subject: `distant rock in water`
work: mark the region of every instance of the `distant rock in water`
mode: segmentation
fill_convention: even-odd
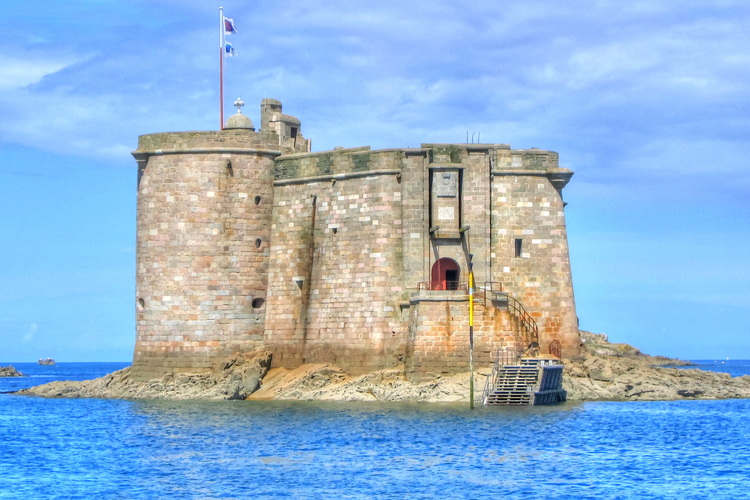
[[[0,367],[0,377],[22,377],[27,376],[22,373],[18,371],[11,365],[4,367]]]
[[[49,358],[41,358],[38,360],[38,364],[41,365],[55,365],[55,360],[51,358],[47,357]]]

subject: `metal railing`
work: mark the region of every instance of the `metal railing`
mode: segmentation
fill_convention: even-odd
[[[509,365],[516,364],[520,363],[522,353],[516,348],[510,347],[495,350],[494,356],[495,365]]]
[[[475,300],[482,301],[486,306],[488,300],[496,300],[501,297],[507,301],[508,312],[516,318],[521,344],[527,348],[534,347],[538,348],[539,336],[538,326],[533,318],[526,310],[524,306],[519,300],[507,293],[503,292],[503,282],[486,281],[482,286],[478,286],[475,292]],[[462,281],[424,281],[417,284],[418,291],[468,291],[468,282]]]
[[[534,319],[525,309],[522,303],[517,299],[509,295],[508,296],[508,309],[517,319],[519,323],[522,344],[529,347],[535,345],[538,347],[539,336],[538,327]]]
[[[475,301],[482,302],[486,307],[488,300],[500,300],[507,301],[507,309],[517,322],[517,332],[521,344],[527,352],[532,349],[539,351],[539,330],[535,320],[526,310],[522,302],[508,293],[504,292],[503,282],[487,281],[482,285],[478,285],[475,291]],[[424,281],[418,283],[417,291],[463,291],[468,293],[468,282],[462,281]],[[559,343],[554,344],[555,340],[549,346],[549,353],[561,358]]]
[[[468,290],[468,281],[442,281],[422,281],[417,284],[417,290],[422,291],[433,290],[437,291],[444,290]],[[483,292],[488,293],[503,293],[503,286],[502,282],[496,282],[488,281],[481,285],[476,286],[475,292],[479,294]]]
[[[561,343],[556,339],[555,339],[550,342],[548,349],[549,349],[549,354],[554,356],[558,358],[558,359],[562,359],[562,354]]]
[[[497,381],[501,366],[520,364],[521,354],[516,348],[506,348],[496,350],[494,356],[494,361],[491,373],[486,379],[485,385],[481,399],[482,404],[486,404],[489,394],[494,390],[497,385]]]
[[[468,291],[468,282],[454,281],[437,281],[435,282],[429,281],[427,282],[419,282],[417,287],[418,291],[456,291],[461,290]]]
[[[496,383],[499,367],[495,364],[490,375],[486,378],[485,385],[481,398],[481,403],[485,406],[492,387],[493,389],[496,385]]]
[[[497,301],[498,295],[502,294],[503,288],[503,284],[500,282],[496,282],[488,281],[481,285],[477,285],[475,292],[475,300],[482,302],[486,307],[488,299]]]
[[[481,289],[488,292],[497,292],[495,293],[503,292],[503,283],[494,281],[486,281],[483,286],[478,287]]]
[[[468,290],[468,281],[423,281],[417,283],[417,290],[421,291],[436,290],[434,291],[447,290]],[[502,282],[491,282],[487,281],[482,285],[476,285],[475,292],[478,296],[483,293],[496,294],[503,293],[503,286]]]

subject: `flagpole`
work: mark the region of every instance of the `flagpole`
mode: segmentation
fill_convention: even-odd
[[[223,130],[224,126],[224,109],[223,104],[224,84],[223,80],[224,58],[224,24],[223,7],[220,7],[220,51],[219,49],[220,60],[220,130]]]

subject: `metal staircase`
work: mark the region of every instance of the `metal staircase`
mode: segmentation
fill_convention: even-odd
[[[562,362],[556,359],[544,358],[521,358],[517,364],[504,364],[499,352],[492,371],[486,382],[482,399],[483,405],[540,405],[555,404],[566,400],[566,391],[562,389]]]
[[[562,374],[563,364],[560,360],[562,353],[560,342],[554,338],[543,350],[539,344],[539,329],[533,317],[525,308],[522,302],[503,290],[503,284],[499,282],[485,282],[483,286],[477,286],[473,299],[485,307],[491,307],[507,311],[514,339],[504,339],[505,348],[497,351],[491,374],[487,379],[482,397],[483,405],[539,405],[554,404],[566,400],[566,391],[562,389]],[[439,284],[428,282],[421,282],[418,286],[418,293],[463,293],[469,288],[465,283],[443,282]],[[540,351],[545,353],[540,358]]]

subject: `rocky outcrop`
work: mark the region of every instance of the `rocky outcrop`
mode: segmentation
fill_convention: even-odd
[[[657,356],[649,356],[626,344],[609,343],[606,335],[582,331],[582,355],[580,359],[565,362],[563,387],[568,393],[568,400],[588,401],[595,400],[660,400],[750,398],[750,375],[732,378],[729,374],[695,369],[675,368],[677,366],[688,367],[692,364],[680,360]]]
[[[50,397],[88,397],[111,398],[297,400],[361,401],[465,402],[469,400],[469,373],[443,377],[417,384],[408,382],[400,370],[384,370],[354,377],[347,374],[332,364],[308,364],[292,370],[281,368],[270,369],[271,354],[265,350],[251,353],[236,354],[218,364],[210,374],[169,374],[159,379],[143,382],[132,380],[129,367],[96,380],[80,382],[56,382],[24,390],[18,393]],[[565,361],[564,387],[570,401],[617,400],[657,400],[750,398],[750,376],[732,378],[728,374],[691,369],[673,368],[690,364],[679,360],[646,355],[629,345],[610,343],[605,335],[582,332],[582,354],[579,359]],[[475,398],[479,398],[490,370],[486,366],[475,374]]]
[[[270,366],[271,353],[267,351],[257,351],[252,353],[236,354],[216,365],[211,373],[191,374],[168,374],[161,378],[145,382],[131,379],[129,367],[97,379],[86,381],[58,381],[19,391],[17,393],[47,397],[81,397],[139,399],[244,399],[258,389]]]
[[[291,370],[280,368],[272,369],[264,379],[260,390],[251,395],[249,399],[354,401],[399,401],[422,402],[452,402],[469,401],[469,374],[460,374],[448,377],[439,377],[424,383],[413,383],[406,381],[401,370],[383,370],[355,377],[348,375],[335,366],[322,364],[318,365],[310,364]]]
[[[352,378],[334,365],[320,364],[304,365],[294,370],[278,368],[269,371],[270,354],[267,350],[253,353],[236,354],[217,365],[211,373],[199,374],[168,374],[161,378],[145,382],[132,380],[129,367],[101,378],[87,381],[58,381],[18,391],[19,394],[45,397],[147,399],[211,399],[215,400],[250,399],[357,401],[418,401],[443,402],[468,401],[468,374],[442,378],[420,384],[412,384],[405,380],[402,372],[395,370],[385,370]]]
[[[25,375],[17,370],[16,368],[11,365],[3,367],[0,367],[0,377],[24,377]]]

